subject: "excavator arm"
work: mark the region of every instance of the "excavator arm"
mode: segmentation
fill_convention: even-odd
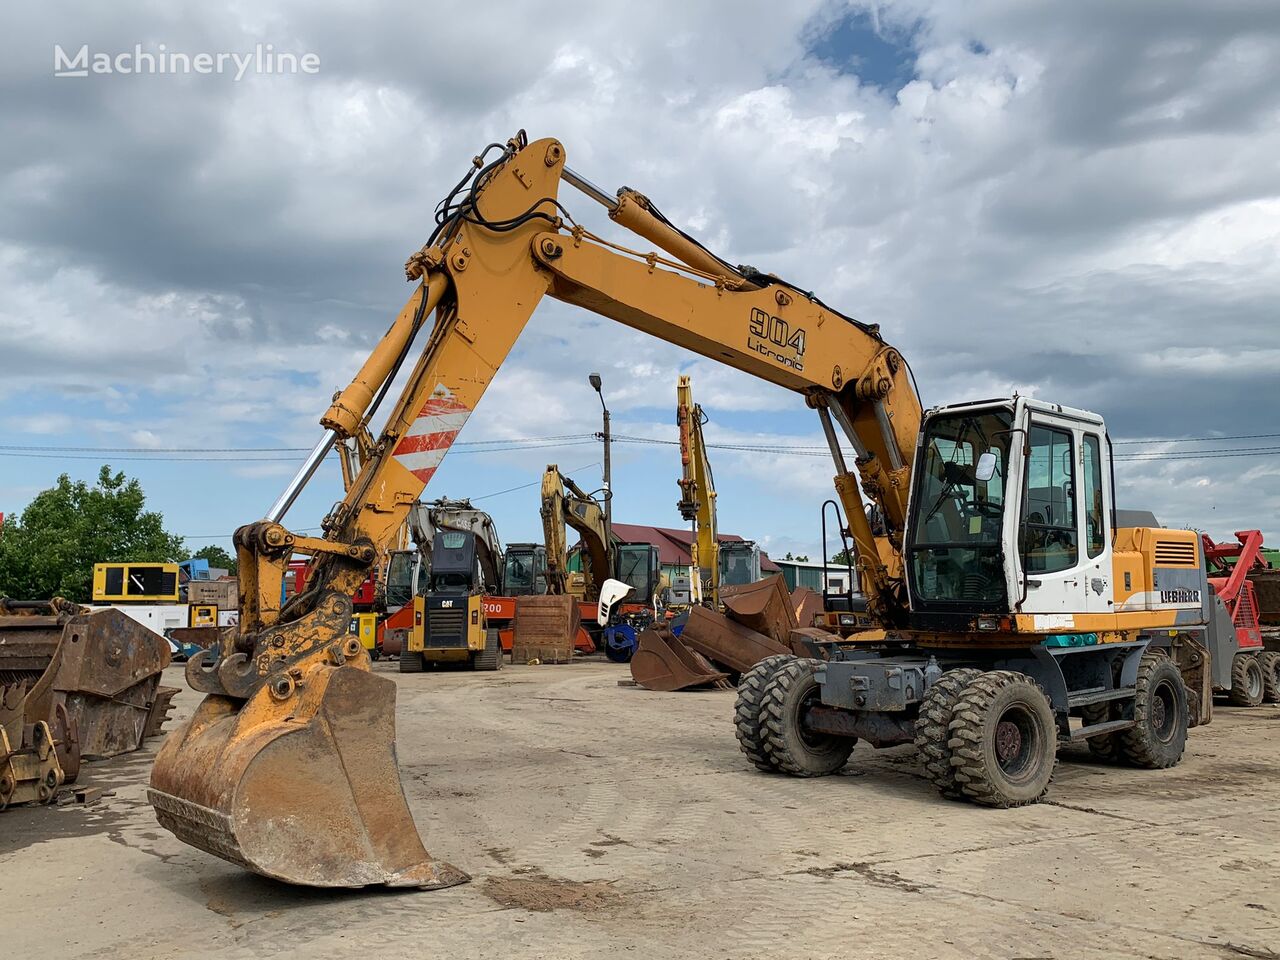
[[[431,236],[405,267],[415,291],[356,375],[320,419],[325,433],[265,518],[235,531],[240,573],[240,622],[217,646],[188,662],[187,681],[207,696],[189,722],[168,739],[155,764],[149,798],[162,824],[186,841],[255,871],[292,882],[322,886],[405,885],[436,887],[466,879],[458,870],[430,859],[417,836],[397,776],[394,751],[394,683],[371,673],[368,655],[347,630],[353,593],[378,555],[392,540],[544,295],[582,307],[804,395],[817,412],[836,463],[835,483],[858,550],[858,569],[871,613],[892,624],[905,612],[901,554],[912,454],[922,414],[905,362],[874,325],[857,322],[777,277],[729,265],[672,225],[646,197],[625,188],[612,197],[565,167],[565,149],[553,138],[529,143],[522,133],[505,144],[490,144],[439,207]],[[281,525],[287,509],[335,445],[355,440],[360,460],[344,496],[322,521],[322,537],[299,536]],[[612,222],[663,251],[643,252],[607,241],[574,222],[558,196],[565,181],[605,207]],[[281,583],[293,553],[313,556],[313,575],[306,591],[281,604]],[[406,363],[405,385],[376,436],[369,427]],[[874,536],[864,511],[859,486],[884,515],[885,533]],[[856,451],[856,474],[845,464],[837,427]],[[416,359],[410,356],[420,334],[426,341]]]
[[[547,553],[549,593],[565,593],[567,588],[567,545],[565,530],[567,524],[579,533],[584,551],[585,601],[595,601],[604,582],[612,576],[616,565],[612,540],[600,502],[558,471],[558,465],[547,465],[542,482],[541,512]]]
[[[720,572],[716,517],[716,494],[702,430],[705,417],[700,406],[693,402],[690,378],[681,374],[677,386],[677,421],[681,454],[682,474],[679,484],[681,497],[677,505],[683,519],[693,523],[693,537],[691,541],[692,597],[694,603],[702,603],[704,590],[713,607],[719,604]]]

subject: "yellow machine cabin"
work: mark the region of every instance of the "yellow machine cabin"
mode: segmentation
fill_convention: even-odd
[[[180,602],[179,581],[179,565],[175,563],[99,563],[94,565],[92,595],[93,602],[119,604],[131,603],[148,604],[175,604]]]

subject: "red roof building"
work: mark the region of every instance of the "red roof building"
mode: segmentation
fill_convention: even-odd
[[[623,543],[647,543],[658,547],[660,562],[663,567],[689,567],[691,562],[690,551],[693,535],[690,528],[667,528],[619,523],[612,523],[613,534]],[[779,567],[761,551],[761,571],[767,575],[781,572]],[[718,534],[718,542],[741,542],[744,538],[731,534]]]

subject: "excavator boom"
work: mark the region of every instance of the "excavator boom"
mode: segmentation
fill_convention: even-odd
[[[265,875],[316,886],[408,885],[438,887],[466,879],[460,871],[431,859],[419,840],[397,776],[394,746],[394,683],[371,672],[368,654],[347,632],[352,594],[400,528],[544,295],[579,306],[802,394],[817,412],[837,465],[836,487],[850,521],[868,607],[888,624],[906,611],[901,555],[912,454],[922,413],[902,356],[882,339],[877,327],[848,318],[790,283],[721,260],[671,224],[647,198],[626,188],[612,197],[565,167],[565,148],[553,138],[529,143],[522,133],[505,144],[492,144],[438,209],[435,228],[405,269],[418,286],[347,388],[338,394],[320,421],[326,432],[263,520],[241,527],[234,536],[240,571],[240,625],[187,665],[187,682],[206,696],[190,721],[170,737],[155,762],[149,798],[161,823],[187,842]],[[348,461],[346,494],[322,521],[322,537],[300,536],[281,525],[286,512],[332,448],[359,448],[359,464]],[[605,207],[612,222],[663,251],[643,252],[607,241],[575,223],[559,199],[565,181]],[[313,557],[308,588],[282,605],[280,586],[294,552]],[[378,434],[369,429],[393,383],[409,362],[405,385]],[[884,533],[872,534],[858,487],[866,491],[884,516]],[[856,452],[856,474],[846,467],[837,427]],[[423,335],[426,341],[415,360],[412,344]]]

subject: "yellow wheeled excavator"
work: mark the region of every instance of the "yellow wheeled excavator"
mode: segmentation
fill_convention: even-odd
[[[815,411],[835,462],[835,489],[849,520],[862,592],[884,636],[850,651],[833,644],[825,659],[770,658],[743,677],[737,708],[738,734],[749,760],[766,769],[804,775],[828,773],[845,763],[855,737],[880,745],[916,741],[942,792],[1000,806],[1034,801],[1046,790],[1058,739],[1109,739],[1116,755],[1142,766],[1171,766],[1182,754],[1190,714],[1184,676],[1204,707],[1205,580],[1194,533],[1115,524],[1110,444],[1100,416],[1023,397],[922,410],[906,362],[873,325],[851,318],[786,280],[723,261],[669,222],[651,201],[630,188],[610,195],[567,167],[565,147],[554,138],[528,142],[523,133],[484,149],[441,203],[427,242],[406,264],[415,291],[355,377],[320,418],[325,433],[266,517],[236,530],[240,596],[239,626],[187,666],[187,683],[206,695],[189,722],[169,736],[154,765],[149,798],[162,825],[193,845],[264,875],[315,886],[446,886],[466,879],[464,872],[429,857],[414,827],[395,767],[394,681],[372,673],[367,652],[347,631],[353,592],[396,533],[543,296],[582,307],[801,394]],[[322,536],[302,536],[281,525],[287,510],[333,445],[362,435],[407,361],[405,384],[345,495],[322,521]],[[660,251],[648,252],[605,239],[572,219],[559,194],[564,183],[604,207],[613,223]],[[281,581],[293,552],[315,558],[306,590],[281,605]],[[884,520],[874,533],[864,508],[864,493]],[[856,455],[848,465],[840,435]]]
[[[681,374],[677,384],[677,416],[682,472],[678,483],[681,495],[677,505],[683,519],[693,524],[690,555],[692,603],[720,607],[720,586],[737,586],[757,582],[761,577],[760,550],[754,542],[738,540],[719,541],[715,485],[703,430],[707,418],[700,405],[694,402],[690,377]]]
[[[701,406],[693,402],[690,376],[680,375],[677,384],[677,416],[682,472],[678,483],[681,494],[677,506],[682,518],[694,526],[690,547],[690,588],[692,603],[699,604],[708,601],[714,606],[718,604],[720,577],[719,545],[716,520],[715,488],[702,430],[705,419]]]

